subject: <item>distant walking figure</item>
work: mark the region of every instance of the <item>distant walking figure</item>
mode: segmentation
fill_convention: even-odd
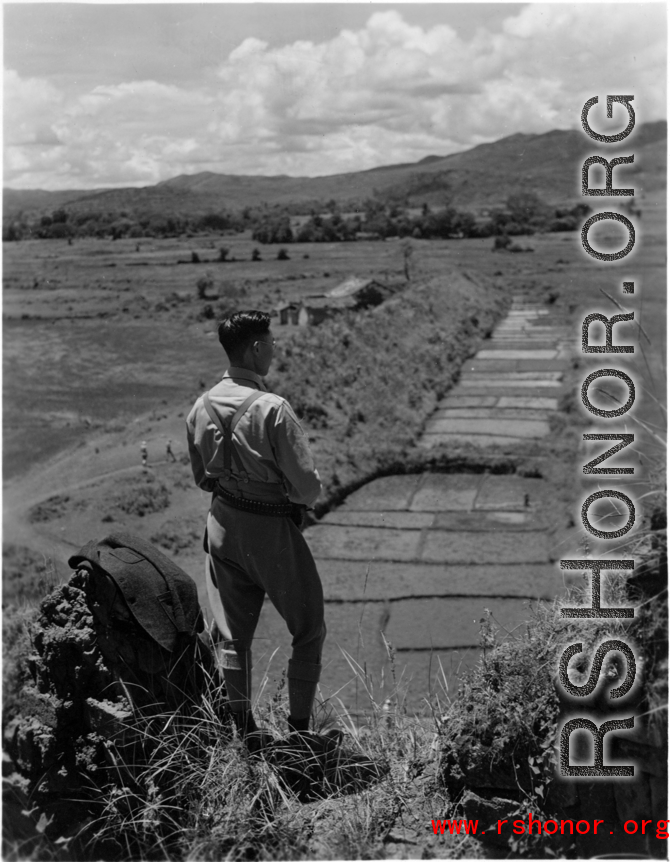
[[[166,456],[172,459],[172,461],[176,462],[176,458],[172,450],[172,443],[171,439],[168,439],[166,447]]]
[[[146,468],[148,458],[147,445],[146,441],[142,441],[141,446],[141,452],[142,466]]]

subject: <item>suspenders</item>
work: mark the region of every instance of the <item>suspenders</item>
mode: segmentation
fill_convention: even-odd
[[[211,420],[222,435],[223,447],[223,479],[234,478],[231,465],[231,455],[239,474],[239,480],[246,484],[250,481],[243,467],[241,459],[235,448],[232,435],[237,424],[244,414],[255,401],[265,393],[259,390],[254,392],[244,401],[231,418],[221,420],[214,410],[208,393],[203,394],[203,404]]]

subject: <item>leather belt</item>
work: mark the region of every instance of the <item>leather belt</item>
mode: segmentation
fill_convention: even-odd
[[[305,508],[289,501],[276,503],[245,499],[237,496],[217,485],[213,493],[220,498],[227,504],[236,509],[253,513],[279,517],[294,517]]]

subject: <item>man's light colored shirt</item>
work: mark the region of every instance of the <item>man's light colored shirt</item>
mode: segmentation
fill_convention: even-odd
[[[233,434],[233,444],[250,481],[248,493],[241,481],[238,486],[244,495],[259,499],[277,500],[287,497],[293,502],[311,506],[320,494],[321,484],[308,443],[308,439],[292,409],[286,400],[272,393],[264,391],[239,420]],[[205,491],[214,491],[217,479],[223,476],[223,456],[221,435],[208,415],[200,396],[186,419],[189,452],[195,483]],[[230,367],[221,380],[209,393],[213,409],[222,420],[232,415],[253,391],[266,389],[261,377],[247,369]],[[260,489],[253,483],[265,483],[268,489]],[[236,461],[232,460],[233,473],[237,472]]]

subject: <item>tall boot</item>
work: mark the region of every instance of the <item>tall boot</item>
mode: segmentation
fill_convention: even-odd
[[[222,667],[230,708],[233,713],[241,713],[250,710],[252,655],[250,650],[234,650],[230,641],[224,641],[224,647],[220,654],[222,661]]]
[[[290,730],[294,731],[303,732],[308,730],[311,712],[321,671],[321,665],[290,659],[288,665],[288,690],[290,714],[288,720]]]
[[[275,740],[272,735],[260,730],[255,721],[251,708],[251,687],[252,655],[250,650],[244,651],[237,651],[230,648],[229,642],[224,642],[224,648],[222,652],[223,673],[228,695],[229,703],[235,725],[246,746],[250,753],[254,754],[262,750]]]

